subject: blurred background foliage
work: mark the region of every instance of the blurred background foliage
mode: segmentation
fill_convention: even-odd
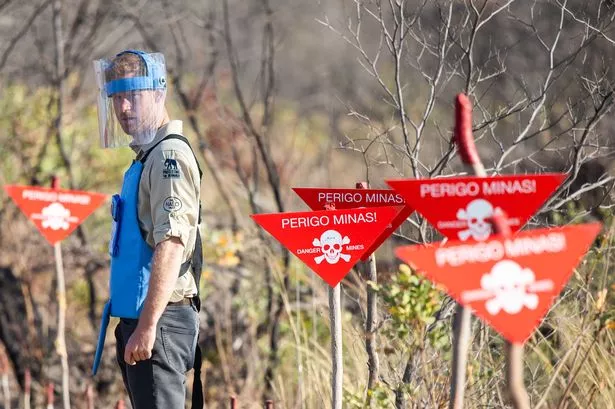
[[[615,408],[614,272],[613,198],[615,143],[613,136],[613,56],[615,8],[612,1],[370,0],[305,1],[297,0],[223,0],[219,2],[152,0],[44,0],[24,2],[0,0],[0,184],[49,185],[51,176],[60,176],[62,187],[114,194],[134,154],[127,148],[103,151],[99,146],[93,61],[132,47],[165,53],[169,75],[167,104],[172,117],[180,119],[205,172],[202,188],[205,263],[202,274],[201,339],[208,408],[226,408],[230,394],[238,396],[241,408],[260,408],[264,399],[274,399],[277,408],[327,408],[330,403],[330,340],[326,284],[250,222],[249,213],[306,210],[290,189],[294,186],[351,187],[358,181],[368,181],[372,187],[385,187],[384,178],[429,177],[457,174],[464,171],[451,143],[454,95],[464,91],[474,103],[474,132],[481,156],[489,174],[566,171],[571,176],[528,226],[561,225],[599,219],[606,228],[526,347],[525,381],[534,408]],[[394,257],[391,250],[399,244],[432,241],[441,237],[416,213],[377,251],[378,282],[369,282],[358,265],[343,282],[344,408],[446,408],[450,370],[452,300]],[[42,407],[46,382],[60,383],[59,361],[53,349],[56,330],[55,270],[51,248],[0,189],[0,374],[8,383],[14,408],[22,398],[25,369],[33,371],[33,407]],[[97,408],[112,408],[124,392],[110,334],[101,372],[94,380],[88,376],[100,312],[107,296],[108,262],[106,250],[109,228],[106,203],[63,243],[68,295],[68,342],[73,408],[87,407],[82,396],[88,385],[94,385]],[[503,339],[478,321],[474,321],[466,397],[467,408],[510,407],[505,393]],[[378,296],[376,343],[381,372],[373,389],[367,391],[366,300],[368,288]]]

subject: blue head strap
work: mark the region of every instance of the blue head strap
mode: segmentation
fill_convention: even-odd
[[[130,91],[146,90],[165,89],[166,87],[165,70],[164,65],[154,61],[147,53],[137,50],[126,50],[116,55],[116,57],[128,53],[136,54],[143,60],[146,70],[145,76],[121,78],[109,81],[105,85],[105,89],[108,96],[111,96],[116,93]]]

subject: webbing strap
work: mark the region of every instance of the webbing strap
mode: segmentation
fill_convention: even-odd
[[[180,277],[192,266],[192,272],[197,289],[197,294],[193,297],[193,301],[197,309],[197,313],[200,311],[201,305],[199,293],[200,283],[200,279],[203,261],[202,242],[198,226],[201,222],[201,204],[199,200],[199,210],[196,239],[191,259],[183,263],[180,268]],[[195,359],[193,364],[194,372],[194,377],[192,393],[192,409],[203,409],[204,403],[203,385],[201,380],[202,352],[197,340],[195,355]],[[195,154],[189,142],[183,135],[171,134],[161,140],[146,152],[140,160],[141,163],[145,164],[145,162],[154,148],[164,140],[175,139],[181,140],[189,146],[195,158],[199,172],[199,180],[201,180],[203,174]]]
[[[204,403],[204,398],[203,387],[201,379],[202,355],[201,349],[197,341],[197,345],[195,353],[194,370],[194,377],[192,391],[192,409],[203,409]]]

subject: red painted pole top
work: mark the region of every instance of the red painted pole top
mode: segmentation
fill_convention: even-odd
[[[456,116],[454,137],[460,154],[464,163],[471,166],[480,163],[480,161],[472,133],[472,105],[468,97],[465,94],[459,93],[456,98],[456,107],[455,114]]]
[[[50,382],[49,382],[47,386],[47,406],[49,407],[53,407],[55,395],[54,397],[54,384]]]
[[[60,178],[54,175],[51,178],[51,187],[56,190],[60,189]]]

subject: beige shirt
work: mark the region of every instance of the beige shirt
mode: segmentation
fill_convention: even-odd
[[[195,245],[199,213],[200,181],[197,162],[189,146],[181,140],[173,139],[161,142],[150,153],[144,165],[139,187],[138,200],[138,218],[140,227],[146,235],[146,242],[153,248],[159,243],[172,237],[178,237],[184,245],[182,263],[190,259]],[[174,120],[161,127],[150,144],[132,147],[137,154],[137,161],[157,143],[169,134],[183,134],[183,126],[181,121]],[[193,275],[189,271],[178,279],[170,300],[174,302],[195,295],[197,291]]]

